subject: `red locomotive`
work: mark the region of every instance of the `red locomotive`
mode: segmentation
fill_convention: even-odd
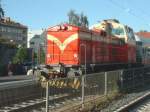
[[[75,26],[67,24],[54,26],[55,27],[50,27],[47,31],[47,33],[46,64],[51,66],[55,72],[60,73],[64,75],[71,76],[79,75],[88,70],[91,71],[113,68],[115,66],[113,65],[120,67],[120,66],[131,65],[136,64],[136,42],[133,31],[131,28],[125,25],[120,24],[119,21],[110,19],[111,20],[105,20],[93,26],[93,28],[89,30],[90,29]]]

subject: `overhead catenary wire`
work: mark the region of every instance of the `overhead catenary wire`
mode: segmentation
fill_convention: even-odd
[[[117,7],[122,10],[133,16],[140,22],[143,24],[148,25],[146,26],[150,26],[150,24],[145,22],[148,21],[148,20],[143,17],[142,17],[139,15],[138,15],[135,13],[134,12],[131,8],[126,7],[113,0],[108,0],[109,2],[110,3],[116,7]]]
[[[146,13],[143,9],[143,8],[135,6],[137,5],[135,4],[134,3],[134,9],[136,9],[136,11],[140,12],[140,17],[141,15],[144,16],[145,19],[145,17],[148,18],[148,21],[150,17],[150,13],[147,11]],[[128,5],[130,5],[131,3],[130,1],[130,4],[127,2],[126,3]],[[131,8],[130,7],[130,9],[131,9]],[[133,5],[132,5],[132,6],[133,6]]]

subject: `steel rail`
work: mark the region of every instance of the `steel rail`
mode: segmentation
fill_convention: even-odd
[[[0,83],[0,90],[14,88],[21,87],[29,85],[33,85],[37,84],[37,80],[35,79],[30,79],[26,80],[16,81],[6,82]]]
[[[143,95],[139,97],[125,105],[116,110],[115,112],[122,112],[127,111],[132,107],[136,105],[144,100],[149,96],[150,96],[150,92],[148,92]]]

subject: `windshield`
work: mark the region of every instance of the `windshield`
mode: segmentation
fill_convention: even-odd
[[[121,27],[115,27],[117,28],[112,28],[112,33],[111,31],[112,35],[114,35],[121,36],[125,34],[124,31],[125,30]]]

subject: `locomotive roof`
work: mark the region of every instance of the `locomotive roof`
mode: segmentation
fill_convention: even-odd
[[[58,31],[62,30],[73,31],[81,30],[82,31],[91,31],[89,29],[85,27],[81,27],[69,24],[60,24],[58,25],[54,25],[56,26],[49,27],[47,31]]]

